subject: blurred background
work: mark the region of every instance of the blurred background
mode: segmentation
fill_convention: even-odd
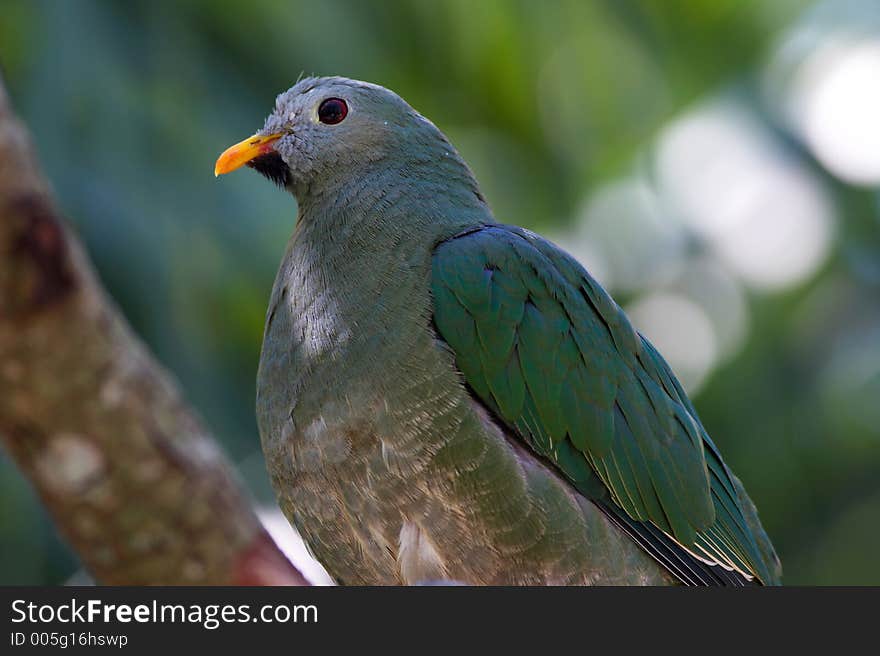
[[[223,149],[260,128],[277,95],[304,74],[340,74],[392,87],[449,135],[473,168],[499,220],[537,230],[575,254],[626,308],[637,327],[656,344],[686,385],[708,430],[748,489],[782,559],[787,584],[880,584],[880,7],[878,0],[715,0],[393,1],[323,0],[319,2],[0,0],[0,63],[16,109],[29,125],[60,204],[84,240],[104,282],[139,334],[175,374],[241,471],[271,529],[313,580],[324,581],[275,509],[254,423],[254,383],[268,293],[295,218],[295,202],[249,170],[215,181],[212,164]],[[79,564],[59,539],[27,483],[0,452],[0,582],[32,584],[76,581]]]

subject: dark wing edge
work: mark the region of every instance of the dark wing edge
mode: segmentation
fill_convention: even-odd
[[[612,523],[625,533],[649,555],[664,567],[684,585],[693,586],[740,587],[759,584],[758,579],[727,568],[716,562],[710,562],[697,556],[649,522],[640,522],[629,517],[622,509],[604,502],[592,501]]]
[[[432,286],[435,331],[450,347],[471,393],[492,415],[541,457],[548,459],[615,524],[679,580],[688,585],[742,585],[778,582],[778,559],[740,482],[731,474],[697,418],[696,411],[658,351],[630,327],[627,318],[606,293],[571,256],[531,232],[511,226],[489,225],[469,230],[440,243],[434,251]],[[561,316],[573,309],[587,315],[605,330],[581,331],[579,367],[594,357],[608,366],[628,365],[620,398],[599,417],[593,405],[558,397],[572,372],[541,364],[541,348],[550,356],[563,347],[552,341],[554,311]],[[654,417],[674,429],[679,442],[658,457],[666,460],[659,466],[643,455],[647,448],[653,456],[661,448],[644,442],[660,440],[639,414],[648,403],[659,410],[671,403],[676,412]],[[618,419],[612,444],[591,444],[583,435],[573,438],[579,406],[589,406],[591,426]],[[514,285],[533,286],[526,299],[505,304],[504,290],[523,291]],[[604,494],[594,494],[595,483],[585,483],[588,478],[601,479]],[[578,385],[594,385],[581,370]],[[668,499],[680,500],[683,510],[676,516],[678,510]],[[704,470],[705,486],[699,484],[699,466]],[[711,507],[708,522],[702,509],[707,502]],[[589,388],[601,397],[604,390]]]
[[[703,426],[691,401],[665,361],[659,353],[647,339],[643,338],[645,357],[650,358],[657,370],[657,375],[662,378],[669,387],[670,392],[687,410],[697,423],[705,450],[716,508],[721,504],[725,513],[734,513],[738,510],[743,521],[738,523],[745,531],[744,538],[754,547],[752,559],[761,582],[767,585],[777,585],[781,583],[782,570],[779,558],[759,519],[757,510],[741,482],[725,464],[718,449]],[[742,556],[743,560],[748,560],[747,556]]]

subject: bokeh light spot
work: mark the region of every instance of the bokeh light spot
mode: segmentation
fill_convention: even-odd
[[[874,186],[880,184],[880,38],[860,38],[844,35],[828,36],[823,46],[811,53],[798,69],[791,86],[791,110],[806,143],[823,165],[837,177],[854,184]]]
[[[818,179],[784,151],[770,132],[742,107],[723,101],[699,108],[672,124],[662,135],[657,149],[657,166],[661,189],[667,194],[685,222],[710,245],[718,256],[745,281],[755,288],[766,290],[781,290],[802,282],[814,273],[824,261],[830,248],[834,221],[831,204]]]

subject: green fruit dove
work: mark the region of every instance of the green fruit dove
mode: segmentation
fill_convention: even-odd
[[[751,501],[700,422],[692,404],[662,357],[630,324],[622,309],[572,256],[530,231],[496,222],[473,175],[445,135],[398,96],[380,86],[338,77],[304,79],[279,97],[262,130],[222,154],[214,172],[219,175],[247,164],[292,193],[298,202],[298,219],[271,293],[258,376],[257,415],[263,448],[280,507],[339,584],[407,584],[446,580],[475,584],[650,584],[735,585],[780,583],[780,565]]]

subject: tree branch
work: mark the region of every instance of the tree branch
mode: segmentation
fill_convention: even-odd
[[[281,553],[261,525],[226,460],[194,411],[186,405],[168,373],[153,359],[104,292],[82,248],[56,210],[47,184],[41,175],[26,130],[13,115],[0,78],[0,406],[0,440],[38,492],[60,530],[98,581],[107,584],[308,584]]]

